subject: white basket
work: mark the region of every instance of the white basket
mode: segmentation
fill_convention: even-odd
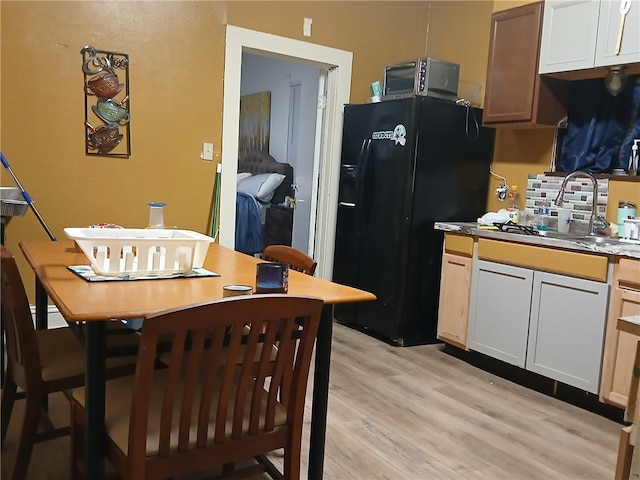
[[[169,275],[179,273],[189,273],[195,268],[202,267],[210,244],[215,239],[194,231],[170,229],[136,229],[64,228],[65,234],[77,243],[89,260],[95,273],[107,276],[132,276]]]

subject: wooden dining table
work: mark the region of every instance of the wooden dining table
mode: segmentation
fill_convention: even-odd
[[[85,477],[93,480],[104,479],[104,459],[105,439],[104,422],[105,400],[105,322],[114,319],[132,319],[167,310],[222,298],[223,286],[231,284],[255,285],[256,264],[262,260],[213,243],[209,247],[203,268],[221,275],[216,277],[181,278],[145,280],[88,282],[71,271],[66,267],[76,265],[88,265],[88,259],[75,245],[73,241],[21,241],[19,246],[36,275],[36,328],[46,328],[49,298],[68,322],[84,322],[86,362],[85,382],[86,394]],[[323,471],[333,318],[333,305],[376,300],[371,293],[290,270],[288,294],[318,297],[325,301],[316,343],[313,384],[308,479],[321,479]]]

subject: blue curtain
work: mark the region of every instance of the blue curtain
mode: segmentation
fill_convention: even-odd
[[[609,173],[614,169],[627,169],[633,138],[640,138],[640,75],[629,77],[626,88],[617,96],[613,96],[606,90],[603,79],[595,79],[572,82],[568,113],[568,126],[563,140],[561,158],[556,169],[561,172],[571,172],[579,170],[595,173]]]

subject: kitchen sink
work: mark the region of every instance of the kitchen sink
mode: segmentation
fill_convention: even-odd
[[[539,233],[539,235],[544,237],[561,239],[585,243],[601,245],[617,245],[622,243],[616,238],[600,235],[593,235],[570,233],[562,233],[555,231],[544,231]]]
[[[618,239],[605,236],[579,236],[581,237],[576,237],[571,240],[573,240],[581,242],[602,245],[617,245],[621,243]]]
[[[529,236],[533,238],[538,237],[553,239],[564,240],[579,243],[604,246],[623,245],[628,246],[630,243],[622,241],[615,237],[610,237],[603,235],[590,235],[585,232],[570,232],[562,233],[555,230],[544,230],[538,231],[534,227],[526,225],[506,223],[508,224],[493,224],[498,227],[505,233]]]
[[[545,231],[539,231],[535,233],[528,232],[529,235],[562,240],[592,244],[603,245],[618,245],[622,243],[618,239],[602,235],[589,235],[585,233],[579,233],[573,232],[563,233],[553,230],[549,230]],[[528,234],[524,231],[515,231],[510,233]]]
[[[573,232],[563,233],[556,231],[550,230],[545,231],[538,231],[537,235],[540,236],[551,238],[574,240],[580,238],[584,238],[588,236],[585,234],[581,234]]]

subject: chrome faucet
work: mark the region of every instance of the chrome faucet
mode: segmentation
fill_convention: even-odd
[[[589,235],[597,235],[599,229],[606,229],[608,226],[608,222],[603,218],[597,214],[598,184],[597,180],[591,173],[580,171],[575,171],[567,175],[564,179],[557,197],[553,203],[560,208],[563,204],[563,198],[566,186],[569,180],[576,177],[581,176],[587,177],[591,182],[593,186],[593,193],[592,208],[588,227],[589,231]]]

